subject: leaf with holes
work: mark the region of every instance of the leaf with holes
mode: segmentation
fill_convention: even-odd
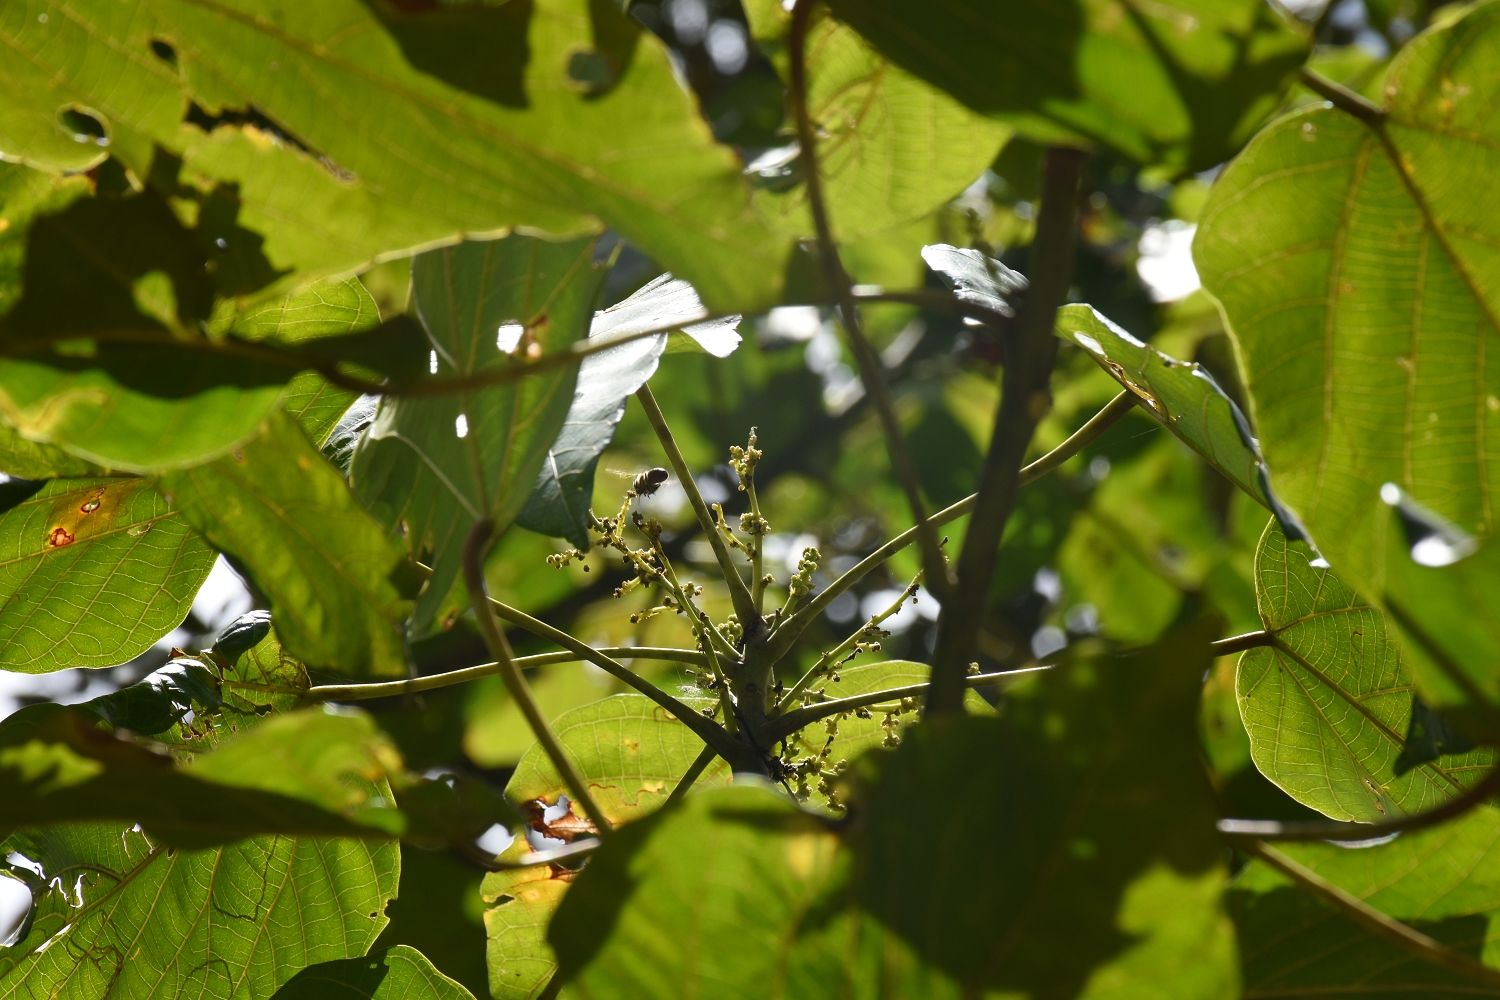
[[[1313,557],[1303,543],[1288,543],[1274,521],[1267,528],[1256,557],[1257,598],[1264,628],[1274,636],[1274,645],[1244,652],[1238,668],[1237,694],[1257,768],[1292,797],[1337,819],[1369,822],[1431,808],[1455,796],[1479,780],[1496,759],[1492,750],[1444,756],[1397,776],[1394,768],[1405,744],[1412,707],[1411,679],[1381,611],[1360,599],[1327,568],[1310,566]]]
[[[1280,12],[1252,0],[1188,0],[1142,5],[1116,0],[1100,3],[1054,0],[1009,10],[989,0],[948,0],[938,13],[894,0],[833,0],[832,11],[907,70],[943,88],[970,107],[1015,126],[1024,135],[1045,143],[1099,143],[1143,162],[1199,171],[1225,161],[1275,108],[1294,71],[1308,55],[1309,39]]]
[[[358,675],[401,675],[407,671],[401,624],[409,606],[390,579],[402,561],[400,551],[356,500],[343,478],[312,445],[292,418],[277,412],[242,446],[214,462],[160,477],[156,485],[216,547],[234,557],[271,601],[280,639],[290,653],[310,667]]]
[[[599,456],[609,444],[624,413],[627,398],[650,378],[668,344],[668,332],[660,336],[641,338],[586,356],[579,367],[573,401],[557,438],[549,450],[533,493],[515,523],[537,533],[566,538],[580,549],[589,549],[588,527],[595,472]],[[626,336],[646,330],[682,328],[671,333],[720,358],[732,353],[741,340],[735,329],[742,318],[736,315],[695,323],[708,315],[692,286],[667,274],[652,280],[625,300],[593,316],[589,337]]]
[[[1492,499],[1500,480],[1500,371],[1496,355],[1500,286],[1494,263],[1500,228],[1491,214],[1474,211],[1496,193],[1495,147],[1500,127],[1488,110],[1499,92],[1490,57],[1500,33],[1500,7],[1485,3],[1415,39],[1397,55],[1385,79],[1386,113],[1379,128],[1325,105],[1298,112],[1269,125],[1220,176],[1203,211],[1193,253],[1206,288],[1219,299],[1236,338],[1264,452],[1281,498],[1302,517],[1318,546],[1351,585],[1375,594],[1381,591],[1388,515],[1376,498],[1383,483],[1393,482],[1464,530],[1484,536],[1493,532]]]
[[[304,966],[363,955],[387,922],[382,911],[397,890],[400,852],[396,843],[372,844],[353,840],[266,836],[212,849],[170,851],[139,831],[97,822],[19,831],[0,841],[0,851],[40,867],[40,875],[11,861],[10,872],[29,883],[36,907],[24,937],[0,953],[0,997],[50,996],[63,1000],[142,1000],[189,995],[205,998],[269,997]]]
[[[975,112],[882,56],[852,29],[823,11],[814,11],[806,42],[809,114],[818,133],[818,157],[831,224],[840,240],[848,243],[926,217],[975,181],[989,166],[1014,130]],[[782,228],[800,235],[812,235],[802,164],[795,144],[766,154],[746,167],[763,189],[758,196],[760,207]],[[790,11],[778,0],[756,0],[744,6],[756,44],[773,60],[783,79],[789,79]]]
[[[443,974],[419,951],[405,944],[362,957],[322,963],[305,968],[277,992],[275,1000],[473,1000],[472,994],[461,985]]]
[[[351,475],[359,496],[392,533],[402,532],[410,555],[433,567],[415,613],[415,631],[424,632],[460,577],[463,545],[472,526],[483,517],[492,520],[497,534],[507,529],[525,508],[550,447],[557,438],[574,397],[577,368],[560,368],[501,386],[431,397],[386,398],[354,455]],[[551,241],[515,234],[505,239],[432,251],[413,261],[413,306],[431,340],[434,378],[453,378],[503,370],[525,357],[560,351],[586,335],[606,272],[592,263],[593,240]]]
[[[48,483],[35,495],[0,515],[0,535],[6,556],[0,563],[0,667],[34,674],[73,667],[101,667],[122,663],[145,651],[185,619],[197,592],[213,566],[215,555],[181,512],[139,479],[59,479]]]
[[[112,153],[141,178],[164,178],[192,201],[223,202],[226,215],[262,242],[264,256],[286,280],[348,273],[393,252],[521,227],[561,234],[594,230],[602,220],[699,288],[716,307],[761,307],[774,301],[791,241],[776,237],[748,211],[749,193],[732,150],[719,146],[674,78],[666,49],[618,12],[583,0],[541,0],[533,4],[445,6],[406,13],[349,0],[278,6],[242,0],[225,7],[133,1],[40,20],[29,8],[8,8],[0,18],[0,89],[14,97],[0,120],[0,146],[12,157],[53,170],[82,170]],[[572,76],[580,55],[602,58],[607,79],[593,82]],[[595,28],[619,42],[595,52]]]

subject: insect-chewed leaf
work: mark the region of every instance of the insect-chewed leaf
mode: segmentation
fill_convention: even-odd
[[[362,957],[322,963],[304,968],[276,993],[276,1000],[473,1000],[473,995],[461,985],[443,974],[418,950],[406,945],[397,945]]]
[[[382,912],[397,890],[400,851],[395,843],[373,844],[352,840],[263,835],[213,849],[171,851],[148,835],[118,824],[88,823],[20,831],[0,840],[0,851],[11,857],[10,872],[28,883],[36,903],[25,935],[12,947],[0,950],[0,995],[47,996],[65,1000],[193,996],[207,998],[269,997],[302,966],[364,955],[387,921]]]
[[[0,669],[37,673],[75,667],[101,667],[121,663],[141,653],[185,619],[196,594],[212,567],[215,555],[182,514],[140,479],[62,479],[49,482],[37,493],[0,516],[0,542],[5,552],[0,564]]]
[[[405,524],[404,541],[413,558],[430,553],[432,573],[416,607],[415,630],[424,631],[458,579],[464,541],[473,523],[488,516],[502,533],[523,510],[573,401],[577,368],[559,368],[495,387],[460,394],[386,399],[353,457],[352,473],[356,491],[393,534]],[[592,239],[555,242],[515,234],[500,240],[468,243],[423,254],[413,262],[414,307],[432,342],[434,377],[447,378],[502,371],[531,357],[563,350],[587,333],[606,271],[591,264]]]
[[[676,83],[666,48],[617,10],[579,0],[394,10],[348,0],[267,9],[251,3],[232,16],[184,2],[160,6],[133,0],[43,22],[31,11],[8,10],[0,28],[12,57],[0,69],[0,90],[12,96],[0,141],[8,156],[51,170],[85,170],[112,154],[143,179],[167,172],[184,198],[220,201],[217,217],[251,231],[239,245],[257,248],[287,282],[350,273],[392,251],[437,245],[463,233],[498,233],[513,227],[574,235],[605,222],[696,286],[718,307],[763,307],[774,302],[792,243],[757,220],[734,152],[715,143],[692,97]],[[610,69],[609,87],[586,86],[573,76],[581,56],[602,60]],[[58,127],[60,107],[94,121],[87,131]],[[607,56],[595,52],[600,33],[618,40]]]
[[[1105,3],[1053,0],[1010,10],[982,0],[965,0],[945,6],[942,16],[895,0],[834,0],[833,12],[870,40],[900,66],[946,90],[972,108],[1014,125],[1022,133],[1043,142],[1093,140],[1135,159],[1199,171],[1226,160],[1274,108],[1291,75],[1307,55],[1309,40],[1283,15],[1251,0],[1183,0],[1142,8],[1116,0]]]
[[[160,477],[157,485],[218,548],[234,556],[271,600],[282,644],[307,666],[353,674],[397,675],[406,672],[401,626],[407,607],[390,578],[402,560],[400,551],[353,496],[348,485],[287,415],[274,413],[252,439],[217,461]]]
[[[1298,112],[1269,125],[1219,177],[1203,210],[1193,252],[1206,288],[1218,298],[1233,332],[1255,407],[1259,438],[1281,498],[1301,515],[1319,548],[1352,587],[1372,594],[1381,591],[1387,514],[1377,500],[1382,485],[1392,481],[1466,531],[1485,537],[1494,530],[1493,497],[1500,486],[1500,401],[1497,397],[1497,329],[1500,283],[1492,261],[1500,227],[1492,214],[1474,211],[1500,193],[1495,150],[1500,124],[1488,111],[1500,92],[1491,57],[1500,32],[1500,5],[1480,4],[1402,47],[1383,79],[1386,113],[1377,128],[1326,104]]]
[[[609,443],[624,412],[626,399],[651,377],[668,342],[668,333],[658,336],[641,338],[586,356],[580,365],[573,400],[557,438],[549,450],[530,498],[515,522],[523,528],[556,537],[564,537],[583,550],[589,547],[587,531],[597,460]],[[623,301],[593,316],[589,338],[617,336],[679,325],[683,337],[714,356],[728,356],[740,343],[738,315],[702,322],[707,313],[692,286],[665,273]]]
[[[1288,543],[1274,521],[1268,525],[1257,555],[1257,599],[1264,628],[1274,636],[1274,645],[1246,651],[1238,667],[1237,694],[1257,768],[1292,797],[1335,818],[1367,822],[1427,809],[1455,796],[1480,779],[1495,759],[1493,751],[1479,750],[1439,757],[1398,775],[1395,766],[1404,749],[1411,715],[1411,679],[1397,642],[1380,610],[1359,598],[1328,569],[1311,566],[1312,555],[1303,543]]]

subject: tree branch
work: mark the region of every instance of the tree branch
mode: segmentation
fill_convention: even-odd
[[[712,515],[702,497],[649,386],[643,384],[636,395],[686,493],[706,537],[714,552],[727,586],[731,602],[748,639],[765,627],[756,610],[751,594],[733,563],[714,522]]]
[[[773,662],[784,656],[798,636],[836,597],[895,553],[916,539],[916,529],[909,529],[883,545],[826,587],[799,611],[782,622],[767,644],[767,651]],[[1027,485],[1056,468],[1091,444],[1135,405],[1136,396],[1128,391],[1123,391],[1056,448],[1021,470],[1020,485]],[[973,508],[978,495],[972,495],[933,515],[929,520],[932,525],[940,526],[961,517]]]
[[[1332,821],[1302,821],[1284,822],[1268,820],[1222,819],[1217,824],[1220,832],[1232,837],[1246,837],[1264,841],[1306,841],[1325,840],[1349,842],[1374,839],[1390,834],[1426,828],[1440,824],[1467,812],[1500,793],[1500,767],[1495,767],[1478,783],[1459,796],[1431,810],[1369,824]]]
[[[1500,986],[1500,970],[1492,969],[1391,917],[1266,844],[1253,840],[1237,841],[1236,845],[1268,864],[1314,895],[1324,900],[1358,924],[1416,957],[1489,986]]]
[[[718,724],[657,687],[602,652],[549,625],[490,597],[489,603],[501,617],[520,627],[567,649],[623,681],[661,706],[689,728],[708,745],[713,747],[738,770],[758,768],[759,764],[750,748],[736,740]]]
[[[928,692],[930,684],[921,683],[822,702],[794,710],[769,721],[764,736],[772,741],[781,739],[807,726],[830,716],[891,700],[922,696]],[[1052,669],[1053,664],[1040,664],[1035,666],[1006,671],[966,676],[964,688],[979,687],[1008,678]]]
[[[515,665],[507,639],[495,620],[487,599],[483,571],[483,557],[493,532],[493,524],[486,518],[475,523],[466,541],[464,555],[464,573],[481,633],[499,665],[499,672],[511,696],[517,703],[539,742],[566,785],[573,801],[577,802],[602,837],[612,833],[612,826],[594,801],[585,782],[543,716],[524,677]]]
[[[1341,110],[1378,129],[1383,127],[1386,117],[1386,111],[1366,98],[1303,65],[1299,71],[1300,80],[1306,86]]]
[[[958,563],[955,597],[942,606],[930,694],[924,712],[935,717],[963,712],[963,684],[987,603],[999,547],[1020,484],[1021,466],[1035,427],[1051,406],[1049,383],[1059,342],[1053,333],[1057,310],[1066,300],[1073,269],[1078,191],[1085,158],[1081,151],[1054,147],[1047,151],[1044,165],[1042,202],[1028,268],[1029,290],[1014,334],[1006,339],[1006,360],[1002,378],[1002,396],[980,478],[975,505]]]
[[[499,662],[492,662],[402,681],[313,686],[305,692],[304,699],[313,702],[368,700],[419,693],[465,683],[498,673],[500,669]],[[684,662],[702,666],[706,661],[704,654],[697,650],[653,647],[605,647],[597,650],[606,656]],[[516,657],[513,661],[518,668],[525,669],[558,663],[577,662],[587,658],[570,651]]]
[[[826,281],[838,305],[842,321],[863,382],[880,419],[894,471],[907,497],[921,545],[923,565],[930,590],[942,602],[947,602],[951,589],[949,571],[940,549],[934,526],[927,519],[917,470],[909,450],[884,377],[883,365],[863,333],[850,279],[843,269],[833,236],[821,186],[814,129],[808,113],[805,46],[812,8],[816,0],[797,0],[793,8],[790,36],[791,95],[809,204]]]

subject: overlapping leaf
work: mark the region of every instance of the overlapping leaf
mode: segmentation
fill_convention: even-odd
[[[1500,6],[1481,3],[1464,16],[1420,36],[1398,54],[1383,85],[1387,111],[1379,127],[1327,106],[1299,112],[1270,125],[1218,179],[1203,213],[1193,252],[1206,287],[1219,299],[1238,342],[1261,442],[1282,499],[1300,514],[1321,550],[1353,586],[1379,593],[1387,518],[1376,497],[1382,484],[1392,481],[1465,531],[1487,536],[1493,529],[1492,499],[1499,480],[1500,377],[1496,368],[1496,316],[1500,303],[1494,248],[1500,236],[1493,214],[1474,210],[1495,192],[1494,147],[1500,126],[1489,111],[1500,85],[1492,71],[1492,51],[1500,32]]]
[[[748,192],[731,151],[715,145],[691,98],[677,86],[665,50],[616,11],[575,0],[404,12],[343,0],[300,6],[241,0],[224,7],[175,0],[166,4],[134,2],[39,19],[40,5],[9,6],[0,20],[1,88],[15,96],[0,119],[0,147],[10,157],[58,171],[85,169],[111,152],[142,178],[170,152],[182,161],[181,184],[198,192],[233,191],[241,224],[264,237],[264,254],[278,274],[339,275],[394,251],[521,226],[561,233],[593,229],[600,218],[699,288],[714,306],[752,306],[773,301],[790,242],[776,239],[747,212]],[[610,68],[603,88],[573,77],[576,55],[592,55]],[[596,53],[592,25],[597,19],[617,42]]]
[[[1405,743],[1412,706],[1411,681],[1396,642],[1379,610],[1359,598],[1327,568],[1308,565],[1314,558],[1303,543],[1288,543],[1274,521],[1267,528],[1257,555],[1257,598],[1265,630],[1274,634],[1275,645],[1246,651],[1238,667],[1237,694],[1257,767],[1292,797],[1337,819],[1368,821],[1425,810],[1459,794],[1482,777],[1495,758],[1488,750],[1445,756],[1397,776],[1394,768]]]
[[[59,212],[74,200],[92,193],[89,180],[82,176],[54,176],[35,171],[14,163],[0,162],[0,218],[5,222],[0,228],[0,317],[9,312],[21,295],[27,235],[31,221],[38,215]]]
[[[829,214],[837,237],[849,243],[926,216],[975,181],[988,167],[1013,130],[970,110],[953,98],[887,60],[844,23],[815,12],[806,43],[809,113],[819,135],[818,154]],[[767,188],[758,195],[761,208],[782,228],[803,236],[813,234],[804,189],[798,183],[805,168],[793,146],[771,152],[747,168]],[[791,78],[787,59],[790,11],[776,0],[756,0],[744,6],[756,44],[774,60],[784,80]]]
[[[122,663],[144,651],[183,620],[214,562],[215,553],[191,527],[182,513],[140,479],[59,479],[49,483],[34,495],[0,516],[0,668],[35,673],[74,667],[101,667]]]
[[[972,108],[1014,125],[1024,134],[1045,142],[1098,142],[1143,162],[1200,170],[1224,161],[1275,107],[1290,75],[1306,56],[1310,41],[1279,12],[1253,0],[1176,0],[1169,4],[1099,3],[1057,0],[1010,9],[988,0],[949,0],[936,10],[889,0],[834,0],[833,11],[899,65],[949,92]]]
[[[502,533],[523,510],[573,401],[577,368],[562,368],[496,387],[434,397],[387,398],[353,458],[352,477],[359,495],[394,535],[400,529],[412,557],[426,556],[433,571],[417,605],[416,630],[425,629],[458,580],[464,540],[475,521],[488,517]],[[505,239],[433,251],[418,257],[413,266],[414,307],[430,337],[437,377],[458,377],[502,371],[530,354],[558,352],[587,334],[605,272],[592,266],[592,240],[555,242],[515,234]]]
[[[272,602],[279,633],[289,652],[308,666],[353,674],[397,675],[406,672],[401,623],[408,609],[390,578],[401,562],[400,550],[362,508],[343,479],[288,416],[277,412],[242,446],[214,462],[160,477],[158,487],[215,546],[235,557]]]
[[[473,1000],[472,994],[461,985],[443,974],[419,951],[406,945],[398,945],[362,958],[321,963],[304,969],[276,993],[276,1000]]]
[[[534,490],[516,521],[521,527],[555,537],[564,537],[583,550],[589,547],[587,532],[597,458],[609,444],[624,413],[626,399],[651,377],[669,341],[668,332],[656,337],[644,337],[586,356],[579,367],[573,401],[557,438],[549,450]],[[589,337],[622,336],[681,325],[679,336],[716,357],[725,357],[739,345],[738,314],[702,323],[707,313],[692,286],[665,274],[648,283],[627,299],[595,315],[590,328]]]

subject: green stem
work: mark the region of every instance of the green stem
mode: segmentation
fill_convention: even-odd
[[[509,693],[518,705],[537,739],[568,788],[572,801],[577,803],[602,837],[610,834],[613,828],[593,799],[586,783],[546,721],[523,675],[515,664],[508,641],[496,621],[487,599],[483,569],[483,557],[493,532],[493,525],[487,518],[477,522],[469,533],[464,552],[464,571],[481,634],[499,666],[499,672]]]
[[[1383,127],[1386,116],[1386,111],[1363,96],[1331,80],[1304,66],[1299,71],[1299,76],[1303,84],[1341,110],[1376,128]]]
[[[1258,631],[1215,641],[1210,644],[1211,649],[1216,657],[1240,652],[1250,649],[1273,645],[1273,637],[1271,633],[1264,631]]]
[[[715,677],[725,727],[731,735],[737,731],[737,724],[734,713],[728,678],[721,667],[715,647],[716,640],[732,652],[732,648],[714,627],[708,616],[700,611],[678,582],[673,568],[657,540],[653,539],[652,543],[663,569],[665,580],[672,591],[689,622]]]
[[[663,808],[669,807],[681,799],[706,769],[718,755],[711,747],[705,746],[678,782],[669,796]]]
[[[366,700],[414,694],[465,683],[498,673],[501,668],[499,662],[492,662],[402,681],[314,686],[305,692],[304,699],[311,702],[346,701]],[[705,663],[705,656],[697,650],[652,647],[605,647],[597,650],[605,656],[683,662],[701,665]],[[586,658],[570,651],[516,657],[513,662],[520,670],[552,664],[581,661]]]
[[[763,548],[764,536],[757,531],[752,535],[753,547],[751,552],[752,574],[751,591],[757,618],[763,616],[765,586],[763,564]],[[752,473],[750,480],[746,484],[752,515],[757,525],[762,522]]]
[[[898,612],[907,600],[913,598],[920,584],[923,574],[919,572],[899,598],[882,611],[872,617],[863,625],[831,650],[824,652],[814,666],[804,674],[782,698],[771,715],[781,714],[782,707],[794,703],[804,691],[858,643],[861,637]]]
[[[927,682],[822,702],[797,709],[775,718],[768,724],[764,736],[771,741],[778,740],[827,717],[884,702],[925,695],[930,686]],[[964,688],[980,687],[1014,677],[1051,669],[1051,664],[1040,665],[993,673],[968,675],[965,679]]]
[[[839,595],[886,560],[916,539],[916,529],[909,529],[880,547],[824,589],[799,611],[783,621],[767,644],[767,652],[774,661],[784,656],[798,636]],[[1020,482],[1023,486],[1035,481],[1061,465],[1093,442],[1135,406],[1136,397],[1128,391],[1123,391],[1059,446],[1021,470]],[[960,518],[973,508],[977,495],[970,496],[931,516],[931,524],[939,526]]]
[[[729,591],[731,602],[748,638],[753,637],[763,626],[750,593],[739,573],[732,563],[709,510],[701,495],[660,409],[648,385],[642,385],[636,395],[664,450],[684,490],[714,553]]]
[[[1011,336],[1006,337],[1001,399],[979,480],[974,510],[958,561],[954,599],[944,602],[939,621],[931,689],[924,712],[935,717],[963,713],[964,679],[985,613],[1001,540],[1021,483],[1022,464],[1037,424],[1051,407],[1050,379],[1060,341],[1054,334],[1056,313],[1067,297],[1073,273],[1078,194],[1086,155],[1076,149],[1048,148],[1043,167],[1043,192],[1035,239],[1030,246],[1026,300]]]
[[[947,600],[951,591],[949,574],[934,527],[927,518],[917,470],[900,425],[879,358],[863,333],[852,283],[839,258],[823,194],[817,156],[815,130],[807,109],[806,39],[814,0],[795,0],[790,35],[791,102],[793,106],[809,207],[815,228],[818,249],[829,291],[835,297],[845,332],[859,368],[861,379],[879,418],[894,471],[908,501],[920,543],[929,588],[941,602]]]

